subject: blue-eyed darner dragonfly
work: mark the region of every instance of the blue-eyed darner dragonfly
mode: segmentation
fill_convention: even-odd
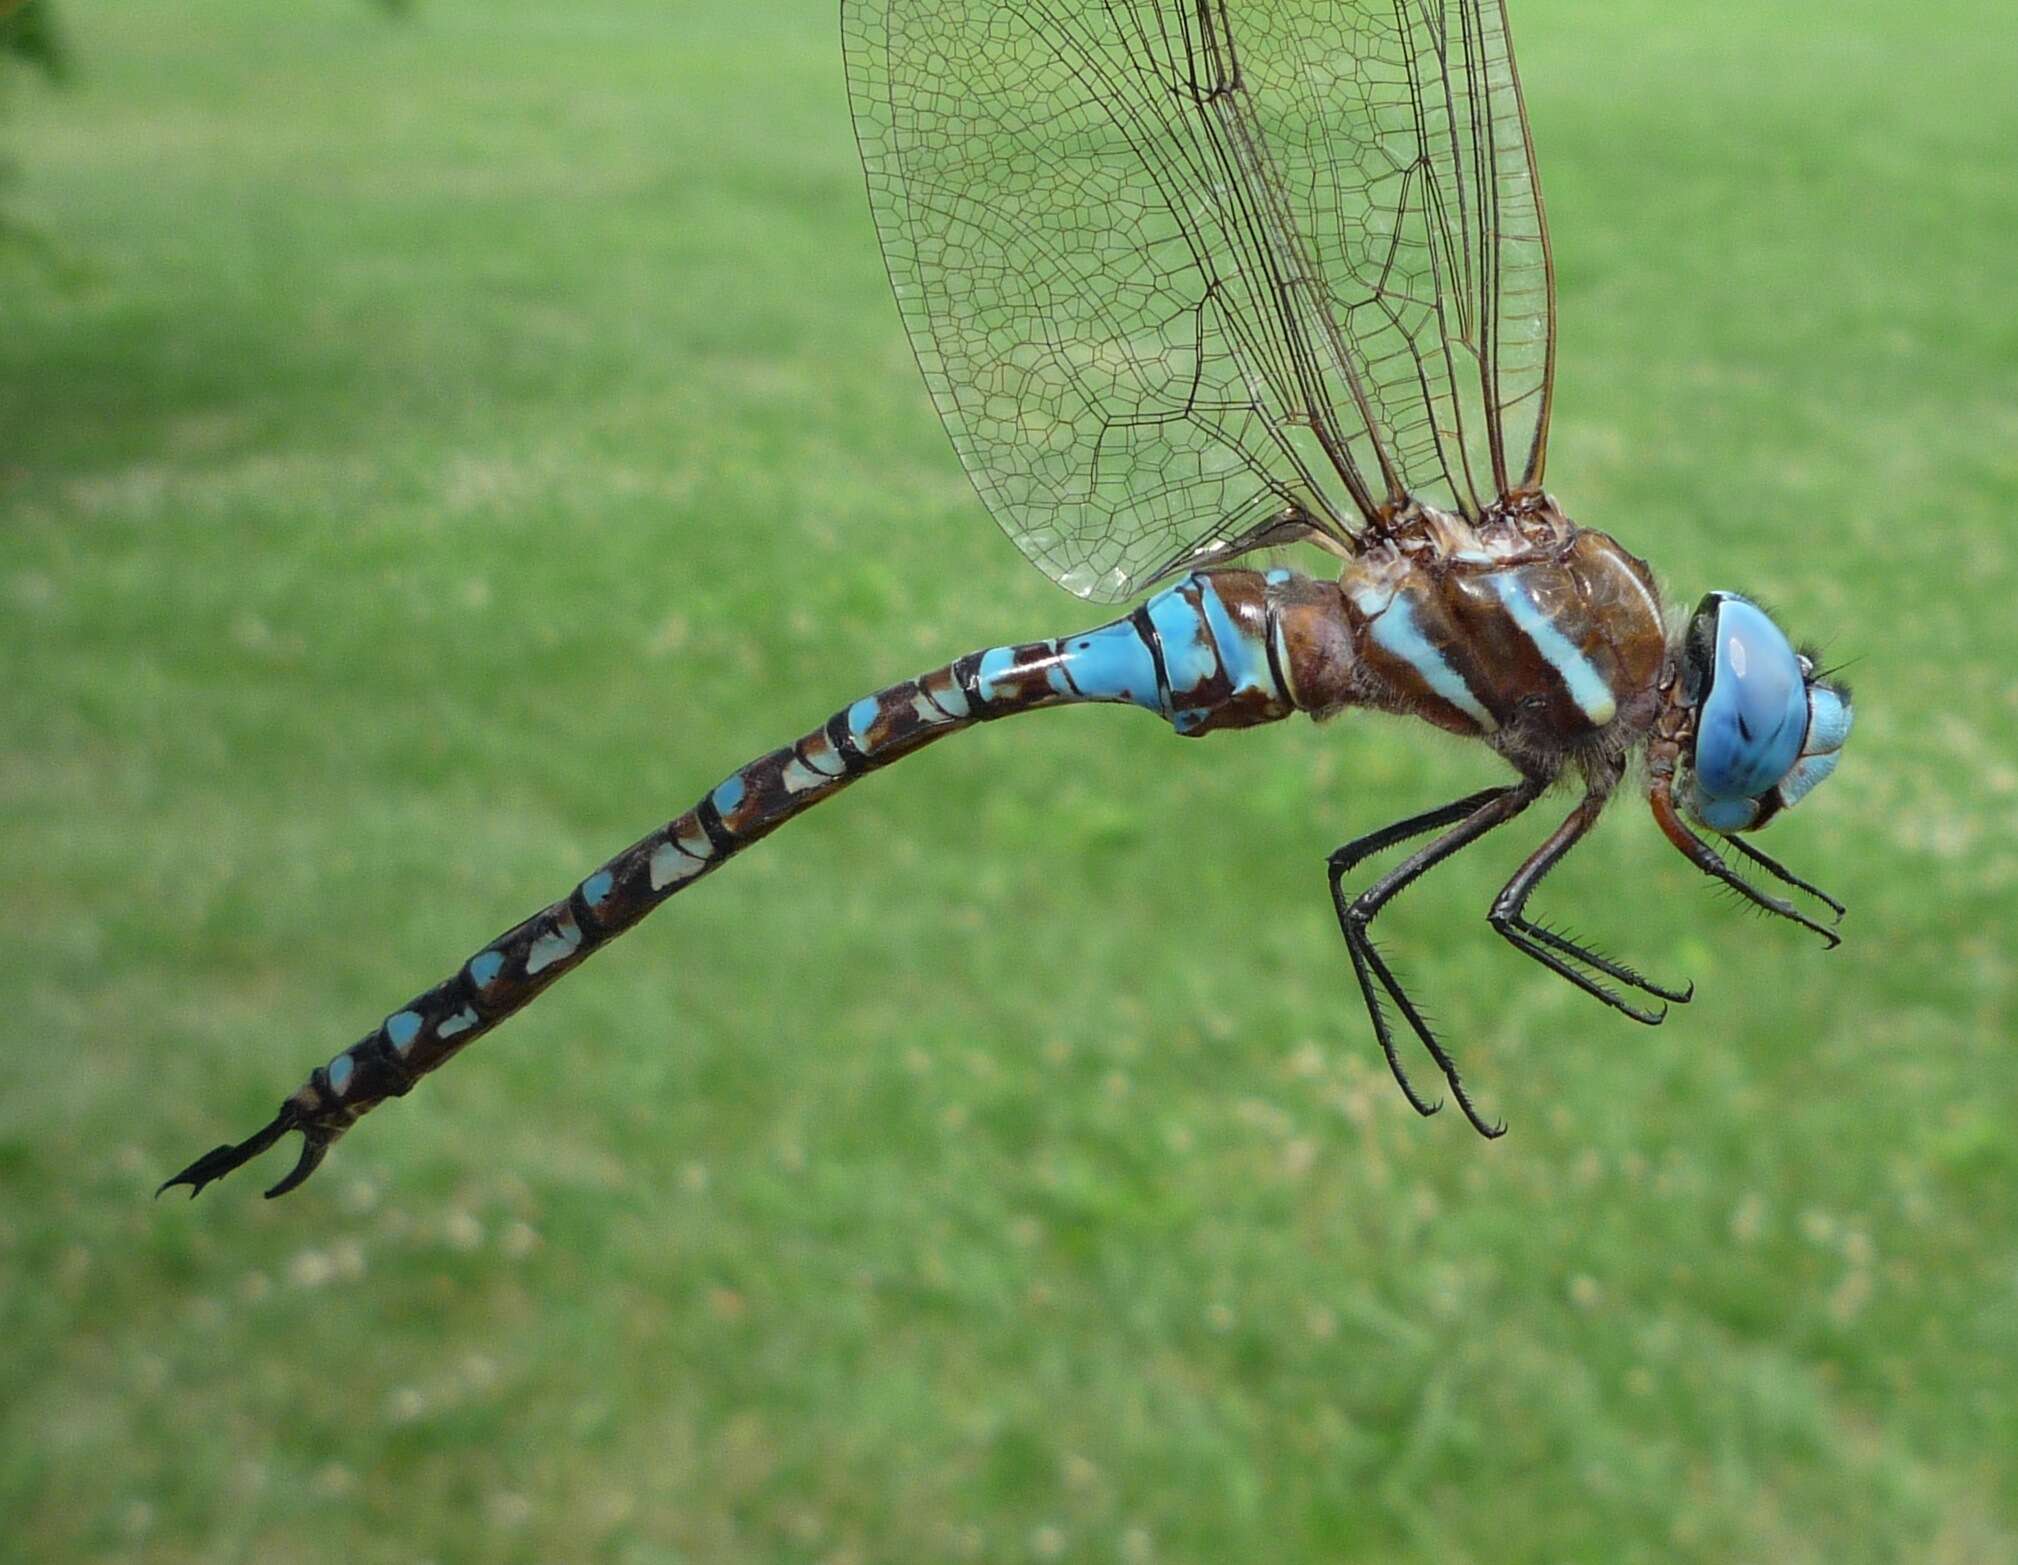
[[[901,313],[933,399],[983,502],[1035,564],[1079,597],[1113,601],[1170,581],[1123,617],[1073,636],[983,649],[853,702],[799,739],[749,763],[313,1072],[261,1132],[199,1158],[167,1183],[198,1190],[297,1130],[304,1148],[269,1196],[297,1187],[358,1117],[447,1061],[663,902],[856,779],[976,722],[1078,701],[1136,704],[1188,736],[1361,707],[1412,716],[1481,741],[1512,766],[1514,780],[1396,822],[1338,849],[1327,866],[1336,914],[1377,1041],[1410,1104],[1432,1114],[1399,1059],[1390,1010],[1430,1055],[1471,1124],[1491,1136],[1446,1049],[1368,936],[1379,911],[1421,875],[1570,782],[1578,801],[1492,902],[1490,923],[1513,947],[1637,1022],[1656,1023],[1693,989],[1658,984],[1529,917],[1533,889],[1590,828],[1638,758],[1658,826],[1697,867],[1759,906],[1836,941],[1830,926],[1742,877],[1694,828],[1711,829],[1754,867],[1842,916],[1843,907],[1744,840],[1832,773],[1852,719],[1849,699],[1747,598],[1712,592],[1671,637],[1650,570],[1607,534],[1576,526],[1543,488],[1555,348],[1554,276],[1532,146],[1502,0],[842,0],[849,91],[873,213]],[[1229,562],[1297,542],[1335,557],[1336,578]],[[1351,895],[1345,877],[1371,854],[1429,840]]]

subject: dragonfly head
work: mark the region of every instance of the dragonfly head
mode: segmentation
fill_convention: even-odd
[[[1853,718],[1849,690],[1817,675],[1812,659],[1797,650],[1761,607],[1736,593],[1712,592],[1699,603],[1683,640],[1681,667],[1684,700],[1696,713],[1684,807],[1700,824],[1724,834],[1758,830],[1782,810],[1795,804],[1834,771]]]

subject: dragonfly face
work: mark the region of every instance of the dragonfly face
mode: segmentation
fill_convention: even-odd
[[[1683,694],[1697,714],[1685,807],[1700,824],[1726,834],[1758,830],[1833,773],[1853,717],[1847,690],[1822,679],[1762,608],[1735,593],[1713,592],[1701,601],[1686,633],[1683,650]]]

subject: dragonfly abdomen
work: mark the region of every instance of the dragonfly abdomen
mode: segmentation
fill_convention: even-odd
[[[1134,704],[1157,713],[1187,737],[1279,720],[1302,708],[1322,713],[1346,702],[1339,674],[1348,653],[1346,624],[1337,587],[1288,572],[1231,569],[1191,574],[1120,619],[1074,636],[984,649],[854,701],[793,743],[748,762],[714,787],[690,809],[604,863],[558,900],[485,945],[449,977],[392,1012],[376,1029],[315,1071],[258,1136],[208,1153],[168,1182],[200,1189],[296,1129],[306,1140],[299,1163],[268,1194],[283,1194],[309,1176],[333,1141],[376,1104],[403,1093],[666,901],[788,821],[857,779],[977,722],[1051,706],[1093,702]]]

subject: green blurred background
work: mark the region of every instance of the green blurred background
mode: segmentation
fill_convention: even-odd
[[[402,21],[353,2],[71,3],[69,89],[15,83],[0,141],[19,168],[0,205],[35,241],[0,253],[0,1145],[0,1557],[172,1561],[2011,1561],[2018,1549],[2018,1273],[2011,926],[2018,907],[2018,684],[2012,672],[2018,393],[2018,29],[2004,0],[1680,8],[1657,0],[1515,0],[1514,18],[1560,258],[1563,331],[1552,480],[1571,512],[1653,558],[1675,599],[1741,586],[1855,668],[1859,723],[1844,769],[1769,844],[1852,904],[1843,951],[1742,915],[1689,871],[1629,803],[1546,886],[1547,910],[1701,996],[1660,1031],[1636,1029],[1512,954],[1480,916],[1523,845],[1499,842],[1441,872],[1383,920],[1390,951],[1435,1007],[1504,1141],[1407,1110],[1370,1041],[1323,891],[1322,856],[1347,836],[1495,777],[1484,752],[1376,718],[1183,744],[1139,714],[1082,709],[963,736],[795,824],[351,1137],[302,1193],[260,1202],[285,1153],[192,1204],[148,1199],[166,1172],[262,1121],[311,1066],[734,766],[873,686],[969,648],[1086,620],[994,531],[935,425],[887,294],[856,167],[830,3],[423,3]]]

